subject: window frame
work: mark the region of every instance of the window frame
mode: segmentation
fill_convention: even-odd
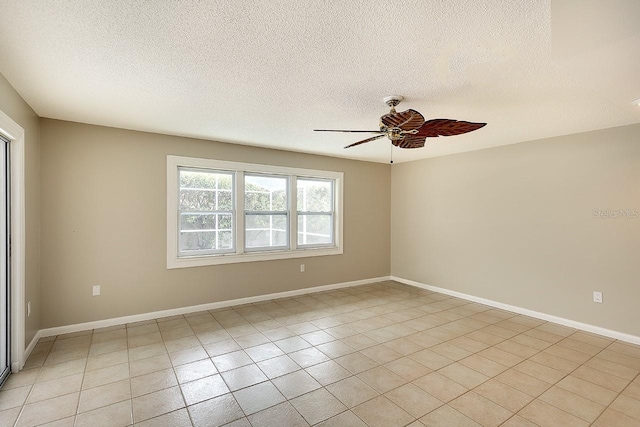
[[[177,203],[178,215],[178,249],[178,257],[200,256],[207,255],[218,255],[227,253],[236,253],[235,233],[236,227],[235,198],[234,200],[236,176],[234,171],[216,169],[202,168],[184,167],[180,166],[177,168],[178,178],[178,200],[179,200],[181,188],[180,183],[180,171],[195,172],[206,172],[222,174],[227,174],[231,176],[231,189],[229,190],[232,194],[231,207],[231,211],[222,211],[218,210],[212,211],[206,211],[192,212],[196,215],[208,215],[231,214],[231,230],[232,236],[231,243],[232,247],[229,249],[211,249],[207,251],[198,251],[198,255],[190,255],[190,252],[194,253],[197,251],[182,251],[179,244],[180,240],[179,234],[185,231],[181,229],[181,216],[185,213],[180,207],[179,201]],[[216,188],[215,192],[224,191],[228,191]],[[221,231],[216,228],[216,232]],[[200,230],[195,230],[192,232],[197,232]]]
[[[297,203],[295,208],[297,217],[304,216],[330,216],[332,221],[335,221],[335,190],[335,180],[331,188],[331,210],[326,212],[320,211],[301,211],[297,209]],[[323,182],[332,181],[331,179],[305,176],[298,176],[296,180]],[[302,248],[314,248],[327,246],[327,244],[319,243],[301,244],[297,241],[298,237],[296,234],[296,238],[297,247]],[[334,234],[335,230],[331,229],[331,236],[333,240],[335,238]],[[296,233],[301,233],[296,224]]]
[[[307,169],[257,164],[168,155],[167,162],[167,269],[225,264],[335,255],[343,254],[343,194],[344,172]],[[198,254],[185,256],[180,254],[179,247],[180,220],[179,209],[179,191],[180,187],[179,168],[190,169],[201,169],[223,172],[230,172],[234,174],[233,193],[234,214],[232,219],[235,230],[233,237],[235,252]],[[288,177],[288,248],[245,250],[245,173],[271,176]],[[327,244],[298,246],[298,242],[297,177],[304,179],[333,180],[333,244]]]
[[[285,188],[287,199],[286,203],[287,211],[251,211],[247,210],[245,205],[243,214],[245,227],[244,230],[244,248],[245,252],[264,252],[290,249],[290,235],[292,226],[291,222],[291,212],[292,208],[291,203],[291,193],[292,189],[291,182],[291,176],[289,175],[260,173],[244,171],[243,177],[246,184],[246,176],[285,179]],[[247,247],[247,235],[246,220],[248,215],[265,215],[263,216],[284,215],[286,218],[286,241],[285,245],[275,246]],[[246,202],[246,194],[247,190],[245,184],[244,194],[240,195],[239,192],[237,197],[244,197]]]

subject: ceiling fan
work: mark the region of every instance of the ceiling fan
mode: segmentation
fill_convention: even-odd
[[[424,147],[426,137],[450,136],[458,135],[474,131],[485,126],[487,123],[477,123],[447,119],[434,119],[426,121],[418,111],[411,109],[397,113],[395,108],[404,98],[398,95],[384,97],[383,101],[391,108],[389,114],[383,115],[380,119],[380,130],[373,131],[359,130],[339,130],[317,129],[313,131],[324,132],[373,133],[379,135],[350,144],[343,148],[349,148],[385,137],[389,138],[394,146],[407,149]]]

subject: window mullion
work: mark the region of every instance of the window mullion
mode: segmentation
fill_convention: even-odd
[[[286,231],[289,238],[289,242],[290,244],[291,239],[292,221],[292,213],[293,209],[291,199],[292,201],[292,189],[294,188],[292,182],[293,176],[289,176],[287,180],[287,213],[286,217],[287,223]],[[289,244],[288,247],[289,252],[294,248]]]
[[[236,172],[236,181],[235,188],[236,186],[235,197],[235,215],[236,231],[235,235],[236,243],[236,253],[241,254],[245,253],[245,237],[244,233],[245,229],[245,195],[244,191],[245,187],[244,182],[244,172],[240,170]]]
[[[298,233],[297,226],[298,226],[297,219],[297,176],[293,175],[290,179],[291,184],[289,206],[290,217],[289,232],[289,242],[290,250],[294,251],[297,250],[297,237]]]

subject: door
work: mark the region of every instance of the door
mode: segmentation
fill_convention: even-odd
[[[10,358],[10,287],[10,218],[9,211],[10,213],[9,151],[10,145],[9,140],[0,135],[0,246],[0,385],[4,383],[10,372],[11,361]]]

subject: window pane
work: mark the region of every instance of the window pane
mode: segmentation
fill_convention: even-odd
[[[181,170],[180,171],[180,198],[179,209],[182,211],[196,211],[233,210],[232,189],[233,173],[203,171]]]
[[[181,214],[180,217],[180,230],[214,230],[216,227],[216,215],[202,214],[197,215]]]
[[[218,214],[218,230],[232,230],[233,219],[231,214]]]
[[[233,250],[233,241],[231,231],[185,231],[180,233],[180,251],[198,251],[229,250]]]
[[[310,215],[298,214],[298,236],[297,241],[300,246],[306,245],[329,244],[333,243],[332,233],[333,227],[332,215]]]
[[[246,248],[257,248],[284,247],[288,247],[287,228],[287,215],[257,215],[247,214],[245,218],[245,244]]]
[[[216,206],[215,197],[215,191],[207,190],[202,190],[180,189],[180,203],[179,207],[181,211],[214,211]]]
[[[220,189],[217,193],[218,198],[217,205],[217,210],[222,211],[226,210],[231,211],[233,210],[233,199],[231,190],[224,190]]]
[[[232,215],[230,214],[180,214],[180,231],[191,230],[232,230]]]
[[[220,231],[218,232],[219,236],[219,249],[229,249],[229,250],[233,249],[233,236],[232,231]]]
[[[283,177],[278,177],[251,175],[245,175],[245,210],[250,211],[288,211],[287,194],[287,178]]]
[[[180,184],[179,199],[179,251],[184,252],[198,252],[233,251],[233,173],[216,171],[179,169],[179,180]],[[225,213],[213,213],[213,211],[222,211]]]
[[[327,180],[313,180],[298,178],[297,183],[297,210],[304,212],[329,212],[333,211],[332,194],[333,181]]]
[[[205,232],[180,232],[180,251],[191,251],[216,250],[216,233],[212,231]]]

